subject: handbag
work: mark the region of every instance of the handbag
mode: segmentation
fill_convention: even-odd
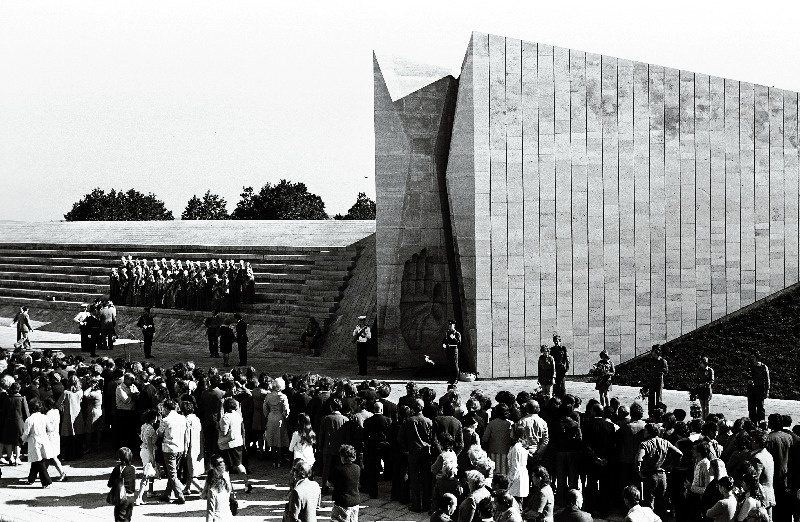
[[[229,505],[232,515],[237,515],[239,509],[238,500],[234,491],[230,491],[229,501]]]
[[[128,500],[128,496],[124,481],[122,474],[124,470],[120,468],[119,478],[107,495],[106,502],[111,505],[117,506]]]

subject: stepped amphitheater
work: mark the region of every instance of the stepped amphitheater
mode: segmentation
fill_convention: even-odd
[[[40,329],[70,333],[77,331],[71,320],[80,303],[108,297],[110,268],[118,266],[121,257],[193,260],[222,259],[243,260],[252,264],[256,280],[256,303],[237,305],[249,323],[250,350],[293,352],[299,351],[299,339],[309,316],[315,317],[327,329],[322,353],[335,357],[350,347],[350,333],[356,316],[364,314],[375,318],[375,222],[371,221],[166,221],[161,222],[64,222],[42,223],[4,222],[0,228],[0,317],[11,318],[16,307],[26,304],[31,308],[33,320],[46,323]],[[183,344],[204,344],[202,321],[209,312],[169,309],[154,309],[158,318],[156,341]],[[134,325],[141,310],[119,305],[119,335],[135,339],[141,337]]]

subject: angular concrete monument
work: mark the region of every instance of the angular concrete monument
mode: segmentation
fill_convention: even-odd
[[[427,354],[441,360],[441,336],[447,319],[454,316],[464,334],[463,364],[473,365],[483,378],[536,375],[539,347],[558,332],[572,354],[575,373],[584,373],[605,347],[618,363],[739,309],[798,281],[798,93],[774,88],[493,35],[473,33],[458,80],[431,67],[375,63],[375,112],[377,207],[378,336],[382,354],[411,365]]]

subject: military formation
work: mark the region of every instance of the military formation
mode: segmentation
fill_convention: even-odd
[[[233,312],[239,304],[253,303],[255,294],[255,278],[250,262],[228,260],[186,261],[163,258],[159,260],[135,259],[131,256],[122,256],[120,266],[111,269],[109,291],[110,300],[115,303],[130,306],[184,309],[189,310],[217,310],[225,312]]]

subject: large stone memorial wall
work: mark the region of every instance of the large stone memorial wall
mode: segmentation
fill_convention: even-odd
[[[605,347],[617,363],[691,331],[798,281],[798,94],[780,89],[492,35],[474,33],[458,79],[441,76],[413,93],[392,100],[380,64],[375,65],[375,104],[377,207],[378,323],[381,350],[396,354],[400,360],[437,347],[446,318],[454,316],[465,335],[466,364],[474,364],[481,377],[535,376],[539,346],[558,332],[573,355],[573,370],[583,374]]]

